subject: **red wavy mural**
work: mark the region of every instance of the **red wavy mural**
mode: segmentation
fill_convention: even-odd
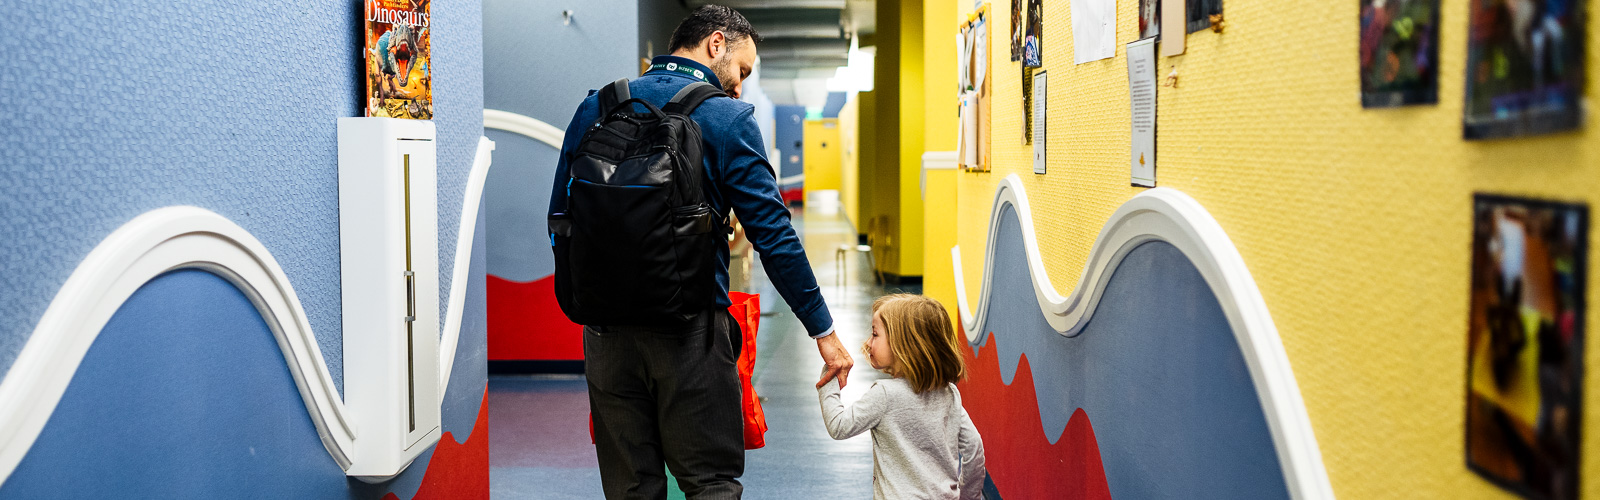
[[[995,335],[991,334],[980,355],[974,357],[969,349],[964,351],[968,368],[968,379],[959,384],[964,405],[983,439],[987,470],[1002,497],[1015,499],[1058,498],[1110,499],[1111,495],[1090,418],[1081,408],[1074,411],[1060,439],[1054,444],[1049,443],[1043,431],[1034,380],[1027,356],[1021,357],[1016,375],[1009,386],[1002,382]]]
[[[786,204],[792,204],[796,202],[803,202],[804,198],[804,194],[803,187],[794,187],[780,190],[780,196]]]
[[[418,491],[413,499],[490,499],[489,444],[487,419],[488,411],[486,386],[483,400],[479,407],[479,412],[469,437],[465,443],[458,443],[451,432],[444,432],[435,448]],[[384,496],[382,500],[399,500],[393,492]]]
[[[512,281],[488,274],[487,292],[488,360],[583,360],[581,326],[570,322],[561,310],[555,296],[553,275],[529,282]]]

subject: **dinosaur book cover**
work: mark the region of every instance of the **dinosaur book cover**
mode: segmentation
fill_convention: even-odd
[[[366,0],[364,4],[365,68],[365,88],[366,116],[414,119],[431,119],[433,115],[431,83],[430,50],[431,0]]]

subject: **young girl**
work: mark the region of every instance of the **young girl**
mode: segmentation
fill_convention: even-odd
[[[893,377],[875,382],[856,403],[847,409],[841,403],[837,377],[819,387],[819,397],[825,425],[831,437],[840,441],[871,429],[874,454],[874,499],[981,499],[985,473],[982,441],[961,403],[960,393],[953,383],[964,377],[964,363],[959,350],[963,347],[952,328],[946,311],[938,301],[921,295],[899,294],[882,297],[873,304],[872,334],[863,349],[871,365]]]

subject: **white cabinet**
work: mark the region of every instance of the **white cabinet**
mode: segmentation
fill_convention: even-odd
[[[338,119],[340,232],[342,282],[344,401],[356,427],[355,452],[347,475],[378,482],[397,474],[440,438],[438,254],[435,125],[430,121],[359,117]]]

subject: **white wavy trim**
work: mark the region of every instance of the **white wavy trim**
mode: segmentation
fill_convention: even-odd
[[[1047,274],[1037,242],[1028,199],[1019,177],[1012,173],[998,185],[992,212],[977,312],[971,310],[966,292],[959,246],[951,249],[959,313],[969,341],[976,341],[984,332],[992,290],[995,249],[1003,207],[1013,205],[1019,221],[1031,280],[1041,312],[1053,329],[1066,336],[1078,335],[1090,319],[1113,272],[1130,250],[1147,241],[1165,241],[1180,250],[1197,268],[1217,298],[1241,348],[1262,405],[1291,497],[1299,499],[1330,499],[1334,497],[1310,422],[1283,345],[1258,288],[1238,251],[1221,227],[1196,200],[1177,190],[1159,187],[1141,192],[1117,209],[1098,235],[1076,290],[1067,298],[1057,293]]]
[[[0,385],[0,478],[8,477],[42,431],[90,347],[110,318],[137,289],[160,274],[179,269],[201,268],[227,279],[249,298],[262,315],[283,352],[290,371],[324,445],[341,468],[348,468],[357,431],[348,417],[302,307],[286,275],[267,249],[251,234],[224,217],[198,207],[178,206],[150,211],[123,225],[99,244],[75,270],[58,293]]]
[[[358,433],[341,399],[302,306],[285,273],[265,246],[246,230],[219,214],[193,206],[174,206],[149,211],[121,226],[91,251],[58,292],[0,384],[0,485],[10,476],[44,428],[83,359],[107,322],[136,290],[156,276],[179,269],[204,269],[229,281],[251,300],[275,337],[322,442],[342,470],[351,467],[350,453]],[[477,211],[495,143],[482,137],[467,184],[446,322],[441,341],[441,396],[449,378],[460,326]]]
[[[458,228],[454,267],[448,304],[439,347],[440,362],[439,367],[439,393],[442,398],[448,387],[457,348],[471,261],[471,255],[478,213],[488,172],[492,162],[492,152],[495,148],[495,143],[486,137],[480,137],[480,141],[468,179]]]
[[[502,110],[484,109],[484,127],[516,133],[541,141],[554,148],[561,149],[564,139],[564,130],[534,118],[528,116]]]

